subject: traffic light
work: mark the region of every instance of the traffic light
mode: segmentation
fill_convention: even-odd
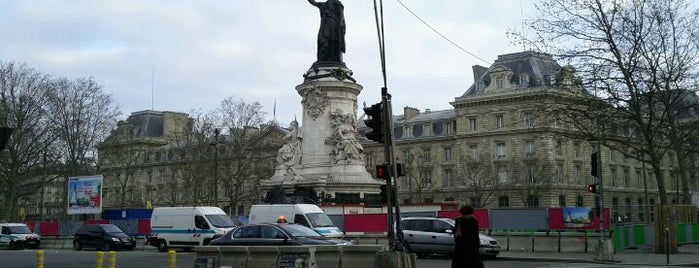
[[[401,177],[405,176],[405,169],[404,165],[400,163],[396,163],[397,172],[397,176],[395,177]]]
[[[597,177],[599,176],[598,171],[598,152],[594,152],[596,153],[592,153],[590,157],[591,175]]]
[[[597,186],[597,184],[589,184],[588,187],[588,192],[593,193],[598,193]]]
[[[387,187],[385,184],[380,186],[380,203],[382,204],[386,204],[387,202]]]
[[[376,168],[376,177],[382,179],[386,179],[390,177],[389,175],[390,173],[388,166],[389,165],[377,165]]]
[[[0,150],[3,150],[5,147],[9,139],[12,132],[13,132],[13,128],[5,127],[0,127]]]
[[[367,117],[364,121],[365,125],[371,130],[366,133],[366,137],[371,140],[380,143],[384,142],[383,124],[384,124],[382,116],[383,112],[383,108],[381,103],[377,103],[369,107],[363,107],[364,111]]]

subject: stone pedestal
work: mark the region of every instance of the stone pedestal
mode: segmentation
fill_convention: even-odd
[[[363,149],[357,139],[356,123],[357,107],[357,97],[363,88],[351,76],[352,72],[342,64],[315,63],[304,75],[305,81],[295,88],[302,98],[303,112],[302,126],[300,127],[302,135],[300,163],[290,164],[279,163],[273,176],[269,179],[262,182],[263,189],[267,190],[280,184],[287,194],[294,191],[295,187],[310,187],[317,193],[325,192],[335,197],[338,193],[357,194],[362,198],[364,193],[379,193],[379,186],[384,182],[373,179],[366,170]]]

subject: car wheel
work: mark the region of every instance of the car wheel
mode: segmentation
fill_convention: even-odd
[[[112,248],[111,247],[110,242],[106,241],[108,242],[104,242],[103,246],[97,250],[108,251]]]
[[[168,247],[166,241],[164,240],[159,240],[157,245],[158,251],[163,252],[164,252],[168,251]]]
[[[82,250],[82,245],[77,241],[73,241],[73,246],[74,250],[78,251]]]

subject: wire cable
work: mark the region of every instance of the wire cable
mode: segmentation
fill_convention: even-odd
[[[487,64],[491,63],[487,61],[470,52],[459,45],[453,41],[437,30],[428,23],[408,7],[400,0],[396,0],[399,4],[426,26],[441,37],[462,51],[471,56]]]

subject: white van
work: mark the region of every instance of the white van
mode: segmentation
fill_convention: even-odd
[[[286,222],[300,224],[311,228],[323,236],[334,237],[341,237],[343,234],[338,227],[335,226],[325,212],[317,206],[312,204],[261,204],[252,206],[249,214],[248,223],[252,224],[257,223],[276,223],[280,217],[284,217]]]
[[[190,250],[196,246],[207,245],[210,241],[223,235],[228,231],[234,228],[235,224],[231,218],[220,208],[216,207],[159,207],[153,209],[151,220],[151,232],[148,241],[151,245],[157,247],[159,251],[163,252],[171,248],[182,248],[186,250]]]
[[[22,223],[0,223],[0,246],[4,246],[10,249],[22,249],[26,247],[28,248],[35,249],[39,247],[41,240],[39,235],[32,232],[26,224]]]

